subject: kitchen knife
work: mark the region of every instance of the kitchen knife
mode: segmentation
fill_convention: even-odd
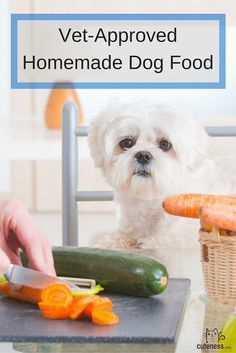
[[[11,285],[13,285],[13,289],[19,289],[19,286],[23,286],[23,285],[35,288],[41,289],[46,286],[53,283],[65,283],[70,287],[73,292],[79,292],[80,288],[69,281],[59,278],[47,275],[41,272],[29,269],[21,266],[10,264],[5,274],[4,275],[6,279],[9,283]]]

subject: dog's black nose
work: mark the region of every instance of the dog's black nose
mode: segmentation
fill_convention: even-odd
[[[146,151],[139,151],[135,156],[135,157],[140,164],[146,164],[150,162],[153,158],[152,154],[150,152]]]

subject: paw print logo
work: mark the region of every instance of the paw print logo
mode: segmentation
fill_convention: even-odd
[[[206,343],[217,343],[224,340],[225,338],[225,337],[217,328],[211,329],[206,328],[206,330],[203,334],[206,340]]]

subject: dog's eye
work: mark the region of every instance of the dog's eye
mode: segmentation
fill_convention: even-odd
[[[169,151],[171,149],[172,145],[169,141],[163,138],[162,138],[159,143],[159,145],[160,149],[161,149],[165,152]]]
[[[128,149],[134,146],[135,145],[135,141],[133,139],[129,138],[127,138],[123,139],[123,140],[119,142],[119,145],[123,150]]]

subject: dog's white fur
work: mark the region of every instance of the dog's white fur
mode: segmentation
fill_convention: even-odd
[[[155,248],[165,246],[169,243],[174,247],[195,247],[197,242],[197,229],[199,225],[198,221],[171,216],[163,212],[162,203],[165,197],[172,194],[190,192],[225,193],[235,193],[236,187],[236,163],[227,163],[222,160],[212,160],[207,155],[207,142],[208,138],[202,126],[188,113],[170,106],[140,102],[125,103],[113,102],[91,123],[89,130],[89,145],[96,167],[101,169],[106,179],[115,191],[115,199],[118,204],[118,227],[114,232],[98,237],[93,242],[94,246],[114,248]],[[148,151],[154,157],[145,167],[140,165],[135,156],[139,151]],[[135,141],[135,146],[124,150],[120,147],[119,142],[128,137]],[[172,148],[165,153],[160,147],[160,142],[163,138],[171,142]],[[148,174],[139,175],[144,168]]]

